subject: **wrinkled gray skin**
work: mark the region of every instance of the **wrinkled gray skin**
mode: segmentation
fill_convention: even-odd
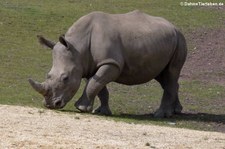
[[[155,113],[155,117],[169,117],[176,113],[180,113],[182,109],[178,96],[178,80],[181,70],[186,58],[187,49],[185,39],[181,33],[170,23],[164,19],[159,17],[154,17],[138,11],[135,11],[124,14],[108,14],[100,12],[94,12],[82,17],[69,28],[65,35],[60,37],[59,42],[55,43],[44,38],[45,37],[38,36],[40,43],[52,49],[53,65],[49,73],[45,82],[41,83],[28,79],[33,88],[45,97],[44,104],[47,108],[56,109],[63,108],[72,98],[78,90],[82,77],[88,80],[82,96],[75,104],[76,108],[83,112],[91,112],[93,107],[94,99],[97,95],[101,102],[100,107],[93,112],[106,115],[111,115],[108,103],[109,94],[106,85],[110,82],[115,82],[128,85],[133,85],[145,83],[153,79],[158,81],[164,91],[160,107]]]

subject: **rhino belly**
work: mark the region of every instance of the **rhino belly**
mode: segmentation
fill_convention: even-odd
[[[160,74],[162,70],[166,67],[167,63],[165,63],[160,65],[154,66],[149,65],[148,67],[144,66],[132,67],[129,68],[125,66],[121,74],[115,82],[127,85],[135,85],[145,83],[153,79]]]

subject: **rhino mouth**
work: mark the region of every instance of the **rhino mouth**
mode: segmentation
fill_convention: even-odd
[[[52,102],[46,102],[50,100],[46,100],[45,98],[44,102],[44,106],[49,109],[62,109],[66,104],[63,99],[59,98],[55,98],[50,101]]]

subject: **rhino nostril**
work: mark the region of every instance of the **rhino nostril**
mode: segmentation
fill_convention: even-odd
[[[61,108],[62,102],[61,100],[58,100],[54,102],[54,106],[57,108]]]

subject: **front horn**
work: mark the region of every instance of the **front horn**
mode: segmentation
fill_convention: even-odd
[[[43,95],[46,94],[46,90],[43,84],[44,83],[39,83],[31,79],[28,79],[28,80],[30,84],[33,88],[35,90],[41,94]]]

